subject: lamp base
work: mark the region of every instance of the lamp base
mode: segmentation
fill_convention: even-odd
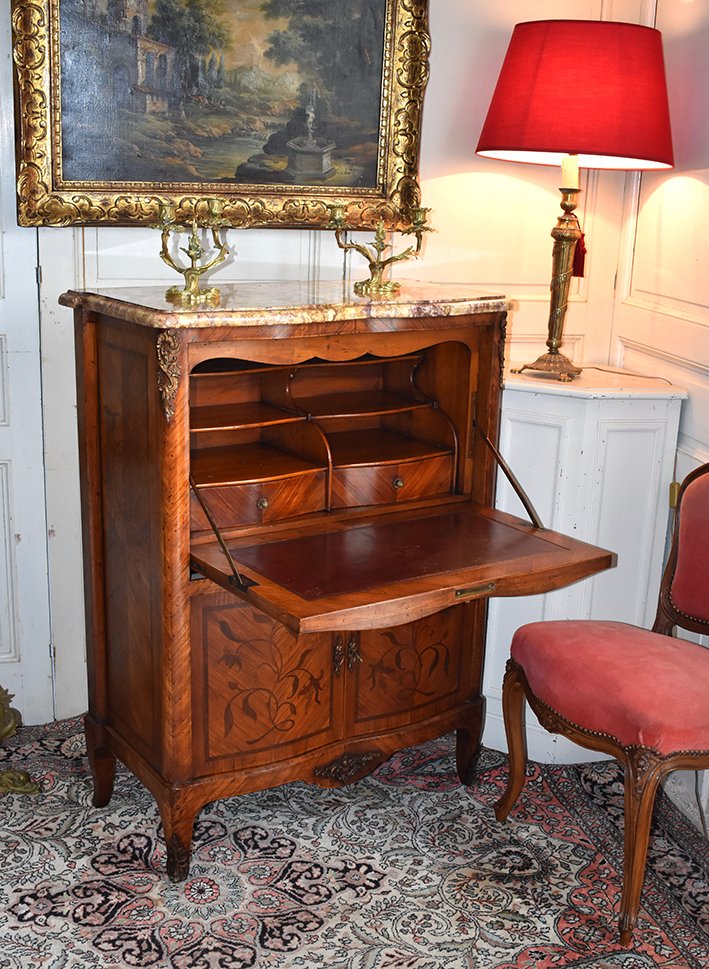
[[[564,355],[557,350],[545,353],[532,363],[525,364],[519,369],[512,368],[511,373],[519,374],[526,370],[530,370],[542,373],[556,375],[560,381],[570,382],[574,376],[578,376],[582,372],[581,368],[577,367]]]

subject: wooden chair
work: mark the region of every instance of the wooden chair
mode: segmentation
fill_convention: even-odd
[[[504,820],[518,798],[525,780],[526,740],[524,725],[525,697],[542,725],[551,732],[562,734],[583,747],[613,755],[624,767],[625,838],[623,886],[620,909],[620,941],[628,946],[637,920],[644,875],[652,813],[657,788],[664,776],[676,769],[700,770],[709,767],[709,649],[672,636],[677,626],[695,633],[709,634],[709,463],[686,476],[679,493],[671,552],[662,581],[656,618],[651,632],[625,623],[589,620],[534,622],[521,627],[514,635],[503,687],[503,709],[510,759],[508,787],[494,809],[498,820]]]

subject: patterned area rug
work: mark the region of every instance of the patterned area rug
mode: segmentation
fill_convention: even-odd
[[[474,788],[462,788],[455,773],[452,737],[401,752],[369,778],[340,790],[323,790],[298,783],[209,805],[197,820],[189,880],[171,885],[164,875],[165,856],[153,797],[121,767],[110,806],[95,810],[80,720],[24,729],[0,748],[0,766],[27,769],[43,788],[39,796],[8,794],[1,797],[0,962],[1,969],[106,969],[110,967],[158,967],[162,969],[449,969],[595,967],[606,969],[705,969],[709,963],[709,850],[701,836],[663,795],[658,803],[640,921],[632,949],[619,947],[616,929],[622,859],[622,782],[614,761],[565,768],[531,765],[526,791],[507,823],[496,823],[491,807],[505,785],[505,757],[484,750]]]

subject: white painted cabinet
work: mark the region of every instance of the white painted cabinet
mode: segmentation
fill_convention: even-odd
[[[501,711],[501,687],[512,635],[519,626],[530,621],[575,618],[611,619],[649,627],[653,620],[662,570],[669,511],[669,486],[672,481],[681,404],[687,392],[663,380],[589,367],[570,384],[529,375],[507,375],[503,395],[500,449],[546,526],[618,553],[618,567],[559,591],[538,596],[490,601],[484,688],[488,703],[484,744],[495,749],[507,749]],[[565,739],[546,733],[530,712],[528,722],[529,756],[536,760],[566,762],[590,759],[590,754]],[[497,507],[525,518],[523,507],[505,478],[499,473]]]

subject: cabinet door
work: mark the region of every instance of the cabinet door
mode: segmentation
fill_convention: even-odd
[[[334,675],[332,636],[328,634],[293,635],[286,627],[256,609],[235,601],[232,596],[223,593],[192,596],[192,619],[194,752],[196,771],[210,773],[271,764],[322,746],[340,736],[342,700],[342,678]]]
[[[463,648],[467,641],[465,611],[463,605],[450,608],[420,620],[389,628],[365,630],[349,638],[347,646],[347,696],[349,733],[359,735],[404,727],[438,715],[471,698],[471,649]]]

